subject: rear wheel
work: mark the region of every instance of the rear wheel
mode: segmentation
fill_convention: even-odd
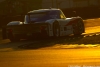
[[[19,38],[15,36],[14,37],[12,33],[8,33],[8,37],[12,43],[13,42],[20,41],[20,38]]]
[[[53,24],[53,36],[56,37],[60,37],[60,27],[58,22],[56,20]]]

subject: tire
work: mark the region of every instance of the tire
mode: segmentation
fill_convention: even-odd
[[[60,37],[60,27],[58,22],[56,20],[53,24],[53,37]]]
[[[81,19],[78,23],[79,34],[80,32],[81,34],[85,32],[85,29],[84,24],[82,20]]]
[[[85,29],[84,28],[84,24],[82,20],[77,21],[79,22],[73,24],[73,34],[76,35],[82,35],[80,34],[84,33]]]
[[[20,38],[13,36],[13,34],[12,33],[8,33],[8,37],[12,43],[13,42],[20,41]]]

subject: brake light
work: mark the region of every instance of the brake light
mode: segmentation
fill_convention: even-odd
[[[12,33],[13,30],[12,29],[8,29],[6,30],[10,33]]]

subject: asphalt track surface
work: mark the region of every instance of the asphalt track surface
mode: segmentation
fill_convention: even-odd
[[[93,27],[87,27],[86,29],[86,33],[85,33],[80,36],[75,37],[71,36],[66,38],[65,37],[61,40],[57,39],[49,40],[35,41],[23,40],[19,42],[10,42],[10,40],[8,39],[4,40],[0,40],[0,67],[100,67],[100,51],[99,42],[97,43],[91,44],[93,43],[79,43],[81,44],[77,43],[73,43],[75,44],[71,43],[73,42],[69,43],[65,44],[67,43],[63,43],[68,40],[72,41],[77,39],[77,40],[82,38],[85,39],[83,38],[93,37],[93,38],[97,36],[98,38],[100,35],[100,26],[95,26]],[[64,40],[66,41],[63,41]]]

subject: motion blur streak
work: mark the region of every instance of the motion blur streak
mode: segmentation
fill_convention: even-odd
[[[100,61],[100,49],[96,48],[98,49],[56,49],[48,50],[50,49],[46,50],[41,49],[39,50],[28,50],[24,51],[26,50],[18,51],[4,52],[0,52],[0,66],[3,67],[54,67],[52,66],[57,67],[67,67],[69,65],[99,65]]]

